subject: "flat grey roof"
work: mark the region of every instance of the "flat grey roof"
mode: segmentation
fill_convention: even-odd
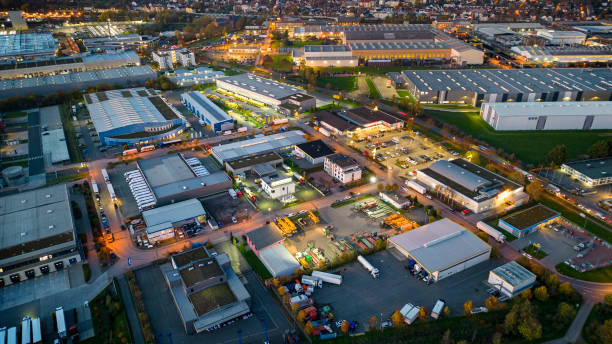
[[[346,45],[305,45],[304,48],[305,52],[343,52],[350,51],[349,47]]]
[[[209,120],[213,123],[228,121],[232,121],[232,118],[224,111],[215,104],[203,94],[197,91],[193,91],[182,95],[191,105],[195,107],[199,107],[200,113],[208,115]]]
[[[234,86],[272,98],[279,99],[304,91],[286,84],[283,84],[276,81],[260,77],[250,73],[245,73],[226,77],[218,78],[217,81],[225,82]]]
[[[599,116],[612,116],[612,101],[590,101],[582,102],[573,101],[569,102],[515,102],[493,103],[486,103],[489,107],[493,108],[498,116],[506,117],[523,116],[577,116],[575,115],[586,116],[590,115]]]
[[[54,186],[18,193],[0,198],[0,263],[9,258],[22,255],[35,256],[37,252],[54,246],[61,247],[74,245],[74,226],[67,184],[60,184]]]
[[[284,239],[282,236],[274,226],[276,226],[272,224],[268,224],[264,226],[256,229],[247,233],[246,235],[258,251],[272,245],[276,244]]]
[[[410,50],[433,49],[450,49],[450,46],[448,44],[441,42],[414,42],[380,41],[375,41],[371,42],[366,42],[350,43],[349,45],[352,51],[361,50]]]
[[[153,190],[157,198],[161,198],[170,196],[191,190],[198,189],[204,190],[208,187],[212,185],[223,183],[231,181],[226,173],[222,171],[218,171],[208,175],[177,181],[156,187]]]
[[[173,155],[161,156],[150,159],[142,160],[137,162],[149,185],[153,188],[170,183],[195,177],[196,175],[179,154],[171,154]]]
[[[242,168],[255,166],[261,164],[265,164],[276,161],[282,161],[283,159],[278,153],[274,152],[268,152],[266,153],[251,155],[225,162],[233,169],[242,169]]]
[[[305,142],[304,133],[300,130],[291,131],[265,136],[260,136],[250,139],[221,145],[212,147],[213,155],[223,163],[227,161],[237,159],[245,156],[279,150],[288,147]]]
[[[55,40],[52,36],[52,33],[16,33],[14,34],[10,34],[0,35],[0,57],[5,57],[38,54],[55,54],[56,44]]]
[[[417,30],[413,31],[405,30],[399,30],[397,31],[348,31],[344,33],[345,38],[347,42],[355,40],[383,41],[406,40],[426,40],[433,41],[434,37],[434,33],[430,31],[423,31]]]
[[[200,201],[195,199],[188,200],[148,210],[143,211],[142,214],[144,220],[149,227],[168,222],[173,223],[200,216],[207,214],[206,213]]]
[[[275,277],[287,275],[292,275],[301,266],[291,253],[287,249],[284,245],[280,244],[265,249],[261,251],[259,257],[262,262],[270,273]]]
[[[426,269],[430,272],[440,271],[479,255],[483,254],[491,250],[491,247],[482,240],[468,230],[454,222],[446,218],[439,220],[412,230],[389,238],[394,243],[417,260]]]
[[[514,261],[511,261],[494,269],[491,272],[507,283],[514,287],[520,286],[525,283],[531,281],[535,281],[536,276],[531,272]]]
[[[601,68],[585,69],[550,68],[530,69],[475,69],[453,70],[406,70],[402,72],[420,91],[473,91],[479,93],[507,93],[511,94],[526,93],[541,93],[557,91],[612,91],[612,69]]]
[[[607,158],[594,159],[569,162],[563,164],[575,170],[592,179],[606,178],[612,176],[612,156]]]

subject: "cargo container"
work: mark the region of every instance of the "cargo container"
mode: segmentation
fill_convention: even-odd
[[[440,299],[438,299],[432,309],[431,316],[434,319],[439,319],[439,317],[443,310],[445,305],[445,301]]]
[[[57,331],[59,336],[61,339],[66,338],[67,334],[66,329],[66,325],[63,307],[58,307],[55,312],[56,318]]]
[[[36,318],[32,319],[32,343],[34,344],[38,344],[42,343],[42,334],[40,318]]]
[[[7,334],[6,343],[9,344],[18,344],[17,333],[17,329],[16,327],[12,327],[7,330]]]
[[[25,316],[22,321],[21,342],[23,344],[31,344],[31,320],[29,316]]]
[[[420,307],[418,306],[414,306],[404,317],[404,321],[405,323],[410,325],[411,324],[417,319],[420,309]]]
[[[97,183],[94,181],[91,182],[92,192],[95,194],[93,195],[99,194],[99,189]]]

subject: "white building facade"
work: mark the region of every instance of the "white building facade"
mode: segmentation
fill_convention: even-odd
[[[177,65],[185,67],[194,66],[196,65],[195,58],[195,54],[184,47],[183,49],[169,50],[152,52],[152,56],[153,60],[159,64],[160,69],[172,68]]]
[[[261,184],[262,188],[267,195],[272,199],[276,199],[293,195],[295,192],[295,184],[290,177],[280,174],[282,175],[269,176],[271,177],[265,177],[261,179]]]
[[[357,162],[353,159],[349,157],[345,156],[341,154],[334,154],[325,158],[324,165],[324,171],[337,180],[344,184],[360,180],[362,175],[361,168]]]

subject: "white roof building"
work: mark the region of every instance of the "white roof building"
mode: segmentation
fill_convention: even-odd
[[[389,247],[395,248],[401,253],[424,269],[433,281],[438,281],[489,259],[491,247],[467,229],[450,220],[445,218],[401,234],[388,238]]]
[[[212,147],[212,154],[220,163],[224,164],[225,162],[249,155],[258,154],[274,151],[278,151],[286,149],[291,149],[297,144],[306,142],[305,135],[301,130],[295,130],[266,136],[258,134],[255,138]]]

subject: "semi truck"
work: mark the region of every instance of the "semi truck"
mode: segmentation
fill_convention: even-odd
[[[32,325],[32,343],[34,344],[38,344],[42,343],[42,335],[40,318],[34,318],[31,323]]]
[[[405,318],[414,307],[415,306],[410,303],[406,303],[400,310],[400,312]]]
[[[407,186],[417,192],[424,195],[426,192],[427,191],[425,187],[415,181],[410,180],[406,180],[405,182],[406,186]]]
[[[92,190],[94,194],[99,194],[99,189],[97,183],[94,181],[92,181],[91,184]]]
[[[17,334],[17,329],[16,327],[12,327],[7,330],[7,334],[6,343],[9,344],[16,344],[18,343]]]
[[[57,307],[55,313],[56,317],[56,321],[58,334],[60,339],[63,339],[67,337],[66,325],[63,307]]]
[[[488,234],[492,237],[497,241],[501,243],[505,242],[506,236],[499,231],[492,227],[482,221],[478,221],[480,222],[477,222],[476,227],[482,231]]]
[[[302,278],[302,284],[305,284],[309,286],[317,287],[321,288],[323,284],[321,279],[319,279],[319,278],[307,275],[303,275]]]
[[[108,174],[106,170],[107,169],[101,169],[101,173],[106,183],[110,183],[110,179]]]
[[[318,278],[324,282],[340,285],[342,282],[342,276],[340,275],[328,273],[320,271],[313,271],[312,273],[312,277]]]
[[[113,188],[112,184],[108,183],[107,186],[108,191],[113,202],[114,201],[116,200],[116,195]]]
[[[21,342],[21,344],[31,344],[31,320],[29,316],[25,316],[22,321]]]
[[[231,188],[227,190],[229,191],[228,192],[230,196],[234,199],[237,199],[237,195],[236,191],[232,188]]]
[[[445,301],[440,299],[438,299],[435,304],[433,308],[431,313],[431,317],[434,319],[438,319],[443,310],[445,305]]]
[[[363,256],[359,255],[358,258],[358,260],[371,275],[374,278],[378,278],[379,276],[379,270],[370,264]]]

